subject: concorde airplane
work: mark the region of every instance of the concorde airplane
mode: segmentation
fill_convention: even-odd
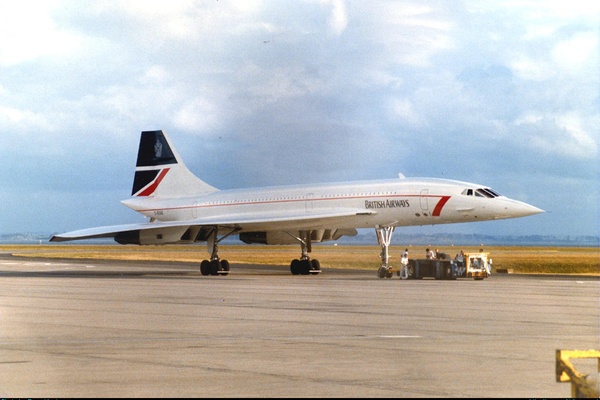
[[[112,238],[120,244],[157,245],[180,243],[206,242],[210,256],[200,264],[201,275],[227,275],[230,270],[229,262],[219,257],[218,244],[227,237],[237,234],[242,242],[273,245],[299,243],[302,255],[290,263],[291,274],[315,275],[321,271],[320,263],[309,256],[313,243],[336,240],[344,236],[355,236],[358,228],[375,228],[381,251],[380,272],[389,268],[389,248],[394,228],[406,226],[472,222],[529,216],[544,211],[529,204],[508,198],[483,185],[444,179],[400,177],[396,179],[225,190],[219,190],[198,178],[187,168],[166,133],[159,131],[142,131],[131,198],[121,201],[125,205],[149,218],[149,222],[84,229],[52,236],[51,242],[98,238]]]

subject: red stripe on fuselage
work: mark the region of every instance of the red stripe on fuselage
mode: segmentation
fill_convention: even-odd
[[[154,193],[154,192],[158,187],[161,182],[170,169],[171,168],[166,168],[162,170],[161,170],[158,176],[157,177],[148,187],[138,194],[138,196],[149,196]]]
[[[433,211],[432,216],[440,216],[442,209],[447,202],[451,197],[452,196],[442,196],[436,205]]]

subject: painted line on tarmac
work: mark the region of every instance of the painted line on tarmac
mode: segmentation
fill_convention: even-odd
[[[289,336],[239,336],[221,337],[217,338],[210,336],[151,337],[153,336],[139,337],[104,337],[69,339],[52,339],[44,341],[45,345],[102,344],[137,343],[150,342],[190,342],[194,343],[203,342],[208,342],[212,343],[216,341],[226,342],[233,341],[256,341],[311,342],[316,343],[316,341],[325,343],[329,341],[350,340],[399,339],[408,339],[406,338],[420,339],[424,337],[416,335],[334,335],[332,336],[303,337]],[[0,340],[0,345],[6,346],[21,345],[35,343],[39,343],[39,339],[15,339],[9,338]],[[196,346],[192,343],[191,347]]]
[[[27,268],[30,267],[37,267],[37,270],[30,270],[26,272],[47,272],[68,271],[80,269],[81,267],[88,268],[96,268],[96,265],[79,265],[79,266],[69,263],[38,262],[0,262],[0,266],[18,266]],[[40,266],[47,267],[52,267],[54,268],[43,269],[39,269]]]
[[[401,339],[408,338],[422,338],[422,336],[414,335],[382,335],[378,336],[375,337],[379,338],[392,338],[390,339],[397,338],[403,338]]]

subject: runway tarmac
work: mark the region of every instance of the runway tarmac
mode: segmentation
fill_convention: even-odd
[[[0,390],[1,398],[52,397],[506,397],[570,397],[570,383],[555,382],[555,350],[560,349],[600,349],[599,277],[494,275],[485,281],[461,280],[457,281],[378,279],[375,271],[339,271],[326,269],[318,276],[292,276],[286,266],[233,265],[229,276],[201,276],[195,264],[26,259],[0,254]],[[583,372],[596,372],[597,360],[574,364]]]

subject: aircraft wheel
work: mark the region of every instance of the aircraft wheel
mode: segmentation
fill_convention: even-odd
[[[383,267],[380,267],[378,271],[378,276],[379,278],[383,278],[385,277],[387,273],[387,269]]]
[[[315,275],[319,273],[320,272],[317,272],[321,270],[320,263],[318,260],[314,259],[310,261],[310,273],[311,275]]]
[[[300,263],[300,274],[304,275],[308,275],[310,272],[311,264],[310,260],[301,260]]]
[[[210,263],[210,274],[213,275],[218,275],[218,271],[222,270],[221,267],[221,262],[218,260],[211,260]]]
[[[300,260],[296,259],[294,259],[291,263],[290,268],[291,272],[293,275],[297,275],[300,274]]]
[[[211,266],[210,261],[206,260],[203,260],[200,265],[200,271],[203,276],[209,275],[211,271]]]
[[[222,271],[226,272],[219,275],[228,275],[228,274],[230,270],[230,265],[228,261],[229,260],[221,260],[221,271]]]

